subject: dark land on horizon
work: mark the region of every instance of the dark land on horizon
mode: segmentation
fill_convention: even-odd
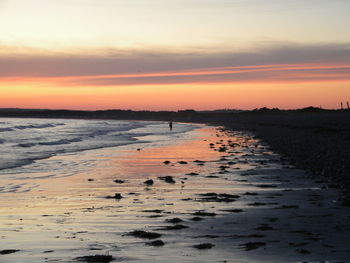
[[[92,119],[139,120],[168,121],[181,122],[203,123],[221,126],[230,129],[253,132],[259,138],[267,143],[276,152],[280,154],[287,162],[307,171],[313,176],[328,183],[329,187],[342,189],[344,198],[344,205],[350,206],[350,110],[328,110],[311,107],[295,110],[284,110],[263,108],[250,111],[222,110],[212,111],[196,111],[192,110],[174,111],[143,111],[121,110],[84,111],[68,110],[45,110],[23,109],[0,109],[0,117],[31,118],[57,118]]]

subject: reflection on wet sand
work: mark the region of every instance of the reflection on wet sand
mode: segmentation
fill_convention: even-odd
[[[341,261],[345,262],[350,255],[350,249],[341,244],[349,244],[349,212],[337,202],[338,193],[334,190],[325,188],[323,184],[314,182],[302,172],[286,164],[281,164],[279,156],[270,151],[268,147],[248,134],[206,128],[195,131],[196,138],[189,138],[169,146],[142,148],[138,145],[85,152],[79,155],[55,156],[51,161],[71,161],[86,164],[86,168],[69,177],[56,176],[45,179],[27,179],[27,185],[38,184],[28,192],[16,193],[2,193],[0,213],[1,248],[13,253],[0,255],[2,262],[73,262],[77,261],[94,262],[254,262]]]

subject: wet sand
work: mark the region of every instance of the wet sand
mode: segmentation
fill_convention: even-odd
[[[53,171],[58,176],[45,179],[28,179],[24,187],[32,190],[15,193],[2,193],[0,203],[0,263],[37,262],[324,262],[347,262],[350,257],[350,209],[341,205],[337,189],[328,189],[325,182],[315,180],[303,172],[281,161],[278,155],[270,151],[268,146],[246,133],[223,131],[212,128],[204,128],[193,132],[194,136],[163,147],[145,147],[137,144],[130,146],[88,151],[78,155],[54,156],[49,161],[58,162],[74,162],[85,167],[82,171],[73,175],[62,167],[62,171]],[[85,256],[103,255],[98,261]]]

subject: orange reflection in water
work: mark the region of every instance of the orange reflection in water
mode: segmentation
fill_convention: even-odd
[[[188,172],[190,166],[194,166],[193,161],[198,160],[206,161],[216,159],[225,154],[213,151],[208,151],[209,144],[207,134],[214,131],[211,129],[202,129],[200,134],[197,135],[200,137],[195,140],[189,140],[182,143],[163,147],[155,147],[142,149],[136,153],[121,159],[115,160],[115,165],[126,174],[130,173],[134,176],[138,175],[142,177],[154,175],[161,175],[176,174]],[[196,165],[195,168],[198,171],[207,169],[204,165],[203,167]],[[167,165],[162,163],[165,161],[170,161],[171,163]],[[189,164],[180,164],[179,161],[185,161]],[[176,123],[174,128],[176,130]]]

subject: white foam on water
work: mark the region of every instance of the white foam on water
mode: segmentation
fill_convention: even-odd
[[[170,132],[167,122],[141,121],[92,120],[35,119],[15,118],[2,118],[0,124],[0,178],[3,179],[6,175],[36,172],[44,172],[54,168],[42,165],[38,160],[46,159],[52,156],[71,153],[78,153],[83,151],[108,147],[113,147],[137,143],[152,143],[152,146],[157,143],[163,143],[180,137],[187,132],[192,130],[197,127],[196,125],[176,123],[176,129]],[[23,179],[27,177],[23,175]]]

